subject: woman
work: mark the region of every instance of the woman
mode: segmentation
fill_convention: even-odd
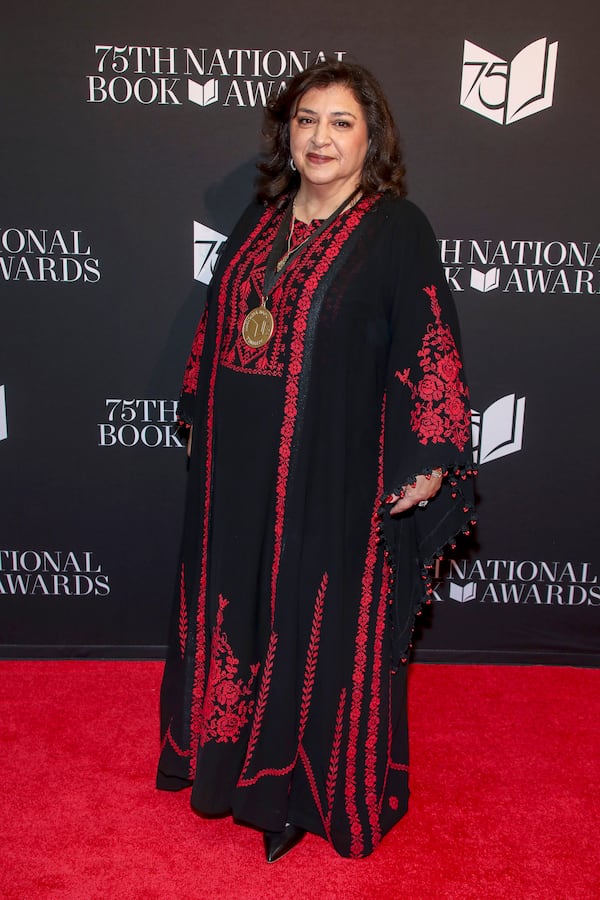
[[[278,859],[308,831],[326,837],[342,856],[367,856],[407,809],[406,661],[415,616],[428,589],[427,569],[449,539],[468,526],[471,504],[469,489],[469,405],[458,352],[455,314],[431,230],[422,213],[405,199],[402,162],[391,114],[377,81],[360,66],[327,61],[298,74],[267,111],[268,161],[262,165],[258,196],[235,228],[218,263],[186,371],[179,415],[193,430],[179,586],[161,698],[163,739],[157,787],[173,790],[192,785],[191,805],[204,815],[228,814],[264,831],[267,860]]]

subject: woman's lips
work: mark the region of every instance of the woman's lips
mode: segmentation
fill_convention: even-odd
[[[314,153],[308,153],[307,158],[311,163],[319,165],[324,164],[332,160],[333,158],[328,156]]]

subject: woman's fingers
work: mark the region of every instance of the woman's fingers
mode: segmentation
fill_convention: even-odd
[[[418,475],[414,483],[403,486],[402,496],[394,494],[390,495],[389,501],[393,504],[390,508],[390,514],[394,515],[406,511],[411,508],[420,504],[426,505],[439,491],[442,483],[442,471],[439,469],[434,469],[430,475]]]

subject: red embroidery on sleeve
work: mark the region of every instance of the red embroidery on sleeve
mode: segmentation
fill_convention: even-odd
[[[452,333],[448,325],[442,322],[440,305],[437,297],[436,286],[423,288],[430,300],[434,321],[427,326],[418,355],[423,375],[416,384],[410,380],[411,368],[395,372],[396,377],[411,390],[411,396],[415,403],[411,415],[411,427],[421,444],[442,443],[448,439],[459,451],[463,450],[470,437],[470,409],[468,401],[468,390],[461,378],[462,365]]]
[[[200,362],[205,338],[207,318],[206,306],[197,328],[188,360],[186,366],[183,381],[183,392],[195,394],[197,386]]]

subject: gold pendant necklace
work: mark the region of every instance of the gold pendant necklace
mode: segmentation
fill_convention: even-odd
[[[274,330],[274,319],[272,314],[266,307],[267,298],[263,296],[260,305],[252,310],[245,316],[242,327],[242,336],[245,343],[250,347],[254,349],[264,346],[270,339]],[[287,263],[290,256],[298,250],[309,239],[310,235],[292,249],[291,246],[296,220],[292,206],[292,221],[287,243],[287,250],[276,264],[275,269],[279,274]]]
[[[266,307],[266,298],[263,297],[259,306],[253,309],[245,316],[242,328],[242,336],[245,343],[252,348],[259,348],[265,345],[270,339],[273,333],[274,327],[274,320],[272,314]]]

